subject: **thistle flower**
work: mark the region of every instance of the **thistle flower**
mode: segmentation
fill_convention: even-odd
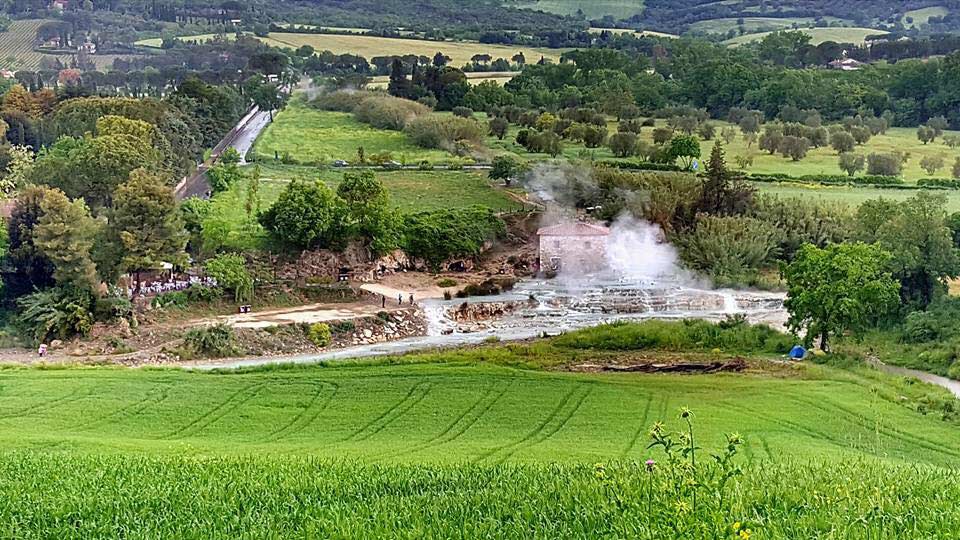
[[[651,459],[647,459],[649,460],[646,460],[645,464],[647,471],[652,472],[655,468],[656,464],[655,460]]]

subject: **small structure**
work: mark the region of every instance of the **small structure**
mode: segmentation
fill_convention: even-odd
[[[591,272],[604,269],[607,265],[606,260],[607,239],[610,233],[608,227],[584,222],[576,222],[543,227],[537,231],[539,239],[539,258],[541,270],[557,272],[563,269],[575,272]]]
[[[860,69],[863,67],[864,63],[852,58],[845,58],[835,60],[828,63],[829,68],[845,71],[855,71]]]

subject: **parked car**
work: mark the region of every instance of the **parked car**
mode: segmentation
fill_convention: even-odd
[[[387,161],[383,163],[382,167],[385,169],[392,170],[398,170],[402,168],[402,166],[399,162],[391,160],[392,161]]]
[[[334,167],[345,167],[349,165],[348,161],[342,160],[336,160],[332,163]]]

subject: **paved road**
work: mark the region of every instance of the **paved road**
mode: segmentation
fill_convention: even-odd
[[[254,107],[249,111],[212,151],[211,163],[215,163],[220,154],[228,147],[233,147],[240,153],[241,157],[245,156],[261,132],[270,122],[269,112],[264,112]],[[209,167],[208,162],[199,166],[195,172],[176,187],[175,194],[177,200],[182,200],[192,196],[206,198],[211,189],[205,174]]]

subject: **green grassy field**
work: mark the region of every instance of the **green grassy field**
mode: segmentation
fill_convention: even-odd
[[[588,19],[599,19],[608,15],[616,19],[626,19],[643,11],[643,0],[598,0],[594,1],[582,0],[536,0],[532,2],[521,2],[518,7],[569,16],[578,14],[578,9]]]
[[[608,361],[657,351],[603,352],[568,336],[551,341],[412,355],[401,358],[231,372],[192,372],[170,369],[72,368],[0,370],[0,531],[17,538],[291,538],[295,537],[372,538],[599,538],[746,538],[738,532],[749,528],[752,538],[946,538],[960,531],[957,424],[916,410],[934,391],[855,366],[779,365],[754,356],[746,373],[711,375],[581,374],[542,369],[569,362]],[[662,420],[668,433],[687,429],[677,412],[691,406],[698,464],[691,469],[649,446],[651,425]],[[727,466],[712,460],[709,453],[722,453],[733,432],[744,442]],[[598,347],[610,344],[602,334],[587,334]],[[647,458],[657,461],[651,471],[642,464]]]
[[[901,21],[906,27],[917,27],[928,22],[929,18],[934,16],[941,17],[950,13],[948,8],[941,6],[934,6],[907,11],[906,11]],[[912,18],[912,22],[908,21],[907,18]]]
[[[811,36],[810,44],[816,45],[828,41],[832,41],[840,43],[852,43],[859,44],[865,42],[866,37],[872,35],[883,35],[888,33],[887,31],[869,28],[855,27],[838,27],[836,28],[800,28],[799,30]],[[772,32],[759,32],[746,34],[724,41],[727,45],[739,45],[755,41],[759,41]]]
[[[383,181],[388,190],[394,206],[402,211],[409,212],[480,205],[496,209],[510,209],[517,206],[516,202],[502,190],[493,186],[488,180],[484,171],[449,171],[445,170],[425,171],[413,170],[387,171],[376,171],[377,177]],[[239,249],[251,249],[259,247],[265,238],[265,231],[246,214],[245,205],[249,182],[244,180],[212,198],[211,216],[227,231],[226,245]],[[295,179],[310,180],[320,178],[334,190],[343,178],[343,171],[335,169],[322,170],[303,166],[262,164],[259,193],[260,207],[264,211],[276,200],[286,184]]]
[[[858,206],[868,200],[882,198],[899,201],[915,196],[918,192],[914,190],[881,189],[866,187],[812,185],[803,184],[783,183],[777,184],[761,182],[753,183],[760,193],[768,193],[783,197],[819,200],[844,203],[853,207]],[[937,190],[936,193],[945,195],[948,201],[946,208],[948,212],[960,212],[960,192],[953,190]]]
[[[293,100],[287,108],[277,113],[274,122],[267,127],[257,140],[252,150],[259,155],[269,159],[274,158],[274,152],[287,153],[299,163],[310,164],[330,164],[335,160],[341,159],[351,161],[356,159],[358,148],[362,146],[367,156],[385,152],[391,152],[396,160],[413,164],[425,159],[434,163],[453,161],[453,156],[445,151],[420,148],[407,140],[406,136],[401,132],[377,129],[357,121],[348,113],[322,111],[308,107],[298,100]]]
[[[376,56],[411,54],[433,57],[437,52],[441,52],[451,58],[451,64],[458,67],[470,62],[473,55],[480,54],[488,54],[495,58],[504,58],[508,60],[521,51],[529,62],[535,62],[542,56],[557,62],[560,56],[567,49],[556,49],[520,47],[474,42],[452,41],[443,42],[415,39],[390,38],[361,35],[296,33],[279,33],[275,32],[260,40],[269,45],[296,49],[303,45],[311,45],[318,51],[330,51],[336,54],[352,53],[369,59]],[[215,33],[189,36],[181,36],[180,39],[187,41],[205,41],[215,38]],[[148,47],[159,48],[162,40],[158,37],[135,42],[139,45]],[[227,39],[233,39],[233,35],[223,35]]]

